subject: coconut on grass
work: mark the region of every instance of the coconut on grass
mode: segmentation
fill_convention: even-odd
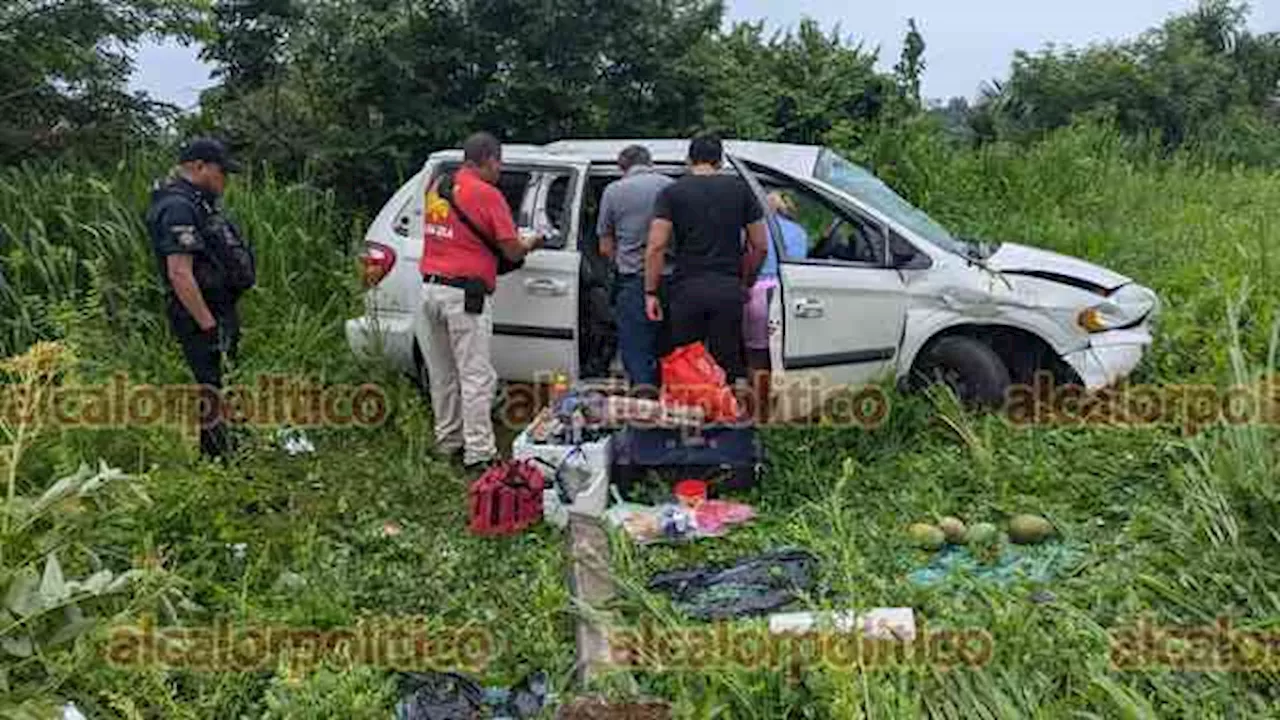
[[[976,547],[986,547],[999,542],[1000,538],[1000,534],[998,529],[994,524],[983,522],[977,523],[969,527],[964,539],[966,544]]]
[[[948,543],[959,545],[964,543],[967,532],[965,524],[958,518],[952,516],[948,516],[943,518],[939,521],[938,526],[943,532]]]
[[[1038,515],[1026,514],[1021,514],[1012,518],[1009,523],[1009,536],[1012,542],[1020,544],[1033,544],[1042,542],[1054,534],[1054,527],[1048,520]]]
[[[941,549],[946,541],[946,536],[943,530],[935,526],[925,523],[915,523],[908,528],[908,533],[914,545],[922,549],[934,551]]]

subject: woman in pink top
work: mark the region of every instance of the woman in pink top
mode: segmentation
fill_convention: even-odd
[[[809,243],[807,231],[794,220],[796,210],[793,201],[782,192],[774,191],[767,196],[769,207],[774,213],[781,231],[780,243],[774,237],[768,246],[768,253],[744,309],[743,332],[747,361],[761,414],[759,419],[767,420],[768,398],[771,368],[769,350],[768,323],[769,293],[779,285],[779,260],[777,254],[777,245],[781,244],[786,257],[802,258],[807,255]]]

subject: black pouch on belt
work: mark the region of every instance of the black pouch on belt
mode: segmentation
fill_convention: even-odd
[[[488,293],[487,287],[482,280],[469,278],[461,285],[464,292],[464,309],[467,314],[481,314],[484,309],[485,298]]]

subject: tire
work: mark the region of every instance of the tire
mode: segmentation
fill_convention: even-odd
[[[971,337],[956,335],[942,338],[931,345],[917,362],[912,374],[912,389],[922,390],[932,385],[941,384],[949,386],[963,404],[970,407],[993,408],[1002,405],[1012,381],[1008,369],[1000,358],[987,344]]]

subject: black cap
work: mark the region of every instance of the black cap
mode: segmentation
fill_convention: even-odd
[[[226,172],[231,173],[237,172],[241,169],[239,163],[232,159],[225,145],[216,139],[208,138],[199,138],[193,140],[182,149],[179,158],[180,163],[202,161],[217,164]]]

